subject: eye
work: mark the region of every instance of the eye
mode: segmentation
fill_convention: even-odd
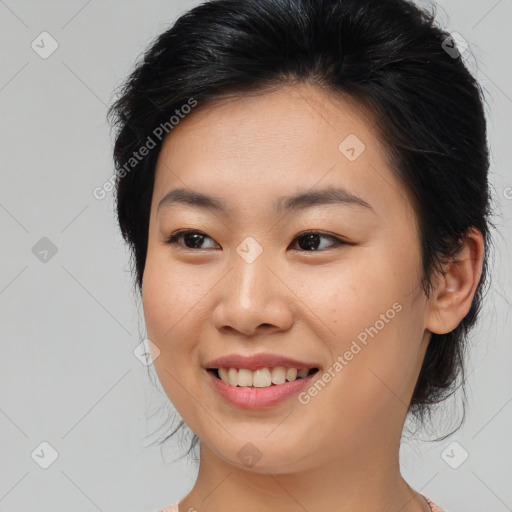
[[[335,242],[331,246],[341,245],[349,243],[333,235],[327,234],[320,231],[312,231],[314,230],[300,233],[294,238],[294,242],[297,241],[301,250],[311,252],[318,252],[319,249],[324,251],[325,247],[318,247],[322,244],[318,241],[323,238],[331,240]],[[209,248],[207,247],[197,247],[206,239],[214,240],[213,239],[201,231],[193,230],[181,230],[174,233],[165,240],[165,243],[169,245],[174,245],[178,244],[178,240],[183,239],[185,243],[184,249],[198,249]],[[302,243],[299,241],[305,241]]]
[[[186,249],[196,249],[198,244],[200,244],[206,238],[212,239],[205,234],[199,231],[195,230],[182,230],[177,232],[176,232],[166,239],[165,243],[169,245],[176,245],[178,239],[184,238],[192,246],[185,246]]]
[[[333,235],[327,234],[320,231],[307,231],[298,234],[293,241],[298,240],[296,241],[304,240],[304,243],[298,243],[299,246],[306,251],[313,252],[318,252],[319,245],[323,245],[318,243],[319,239],[329,239],[334,241],[334,244],[330,244],[335,246],[338,245],[346,244],[348,243],[339,238]],[[323,246],[321,250],[326,249]]]

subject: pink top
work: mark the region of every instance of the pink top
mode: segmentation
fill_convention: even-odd
[[[159,510],[158,512],[180,512],[178,508],[178,504],[173,504],[168,507],[164,509]]]
[[[431,508],[432,512],[443,512],[445,511],[431,501],[428,497],[424,496],[423,496],[426,500]],[[179,512],[178,508],[176,507],[175,511],[172,512]]]
[[[435,504],[428,498],[425,496],[423,496],[426,500],[431,508],[432,512],[444,512],[444,510],[439,507]],[[158,511],[159,512],[180,512],[178,506],[177,502],[176,504],[173,504],[166,508]]]

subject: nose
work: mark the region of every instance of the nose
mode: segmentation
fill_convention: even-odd
[[[211,316],[213,325],[220,331],[239,333],[249,337],[257,336],[260,331],[267,334],[274,331],[287,331],[294,322],[293,300],[294,296],[283,272],[261,255],[261,256],[250,264],[235,254],[234,266],[227,276],[215,288],[215,306]]]

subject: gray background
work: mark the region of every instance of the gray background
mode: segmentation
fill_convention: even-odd
[[[166,417],[166,398],[133,352],[145,336],[141,305],[132,292],[128,254],[115,225],[112,196],[97,201],[91,192],[112,175],[111,136],[104,116],[117,87],[126,76],[140,53],[173,19],[198,2],[182,1],[46,1],[0,0],[0,37],[2,60],[0,71],[0,228],[0,324],[2,347],[0,362],[0,511],[54,510],[152,511],[181,499],[192,487],[197,470],[192,462],[171,462],[184,448],[172,443],[163,448],[148,446],[151,434]],[[496,196],[497,224],[501,234],[495,240],[493,282],[478,330],[474,331],[468,380],[468,408],[466,424],[455,435],[438,443],[425,441],[456,426],[462,410],[460,394],[437,413],[438,432],[418,432],[414,439],[405,439],[401,454],[402,472],[410,484],[452,512],[512,511],[512,445],[511,326],[510,313],[511,261],[505,257],[511,246],[512,189],[510,125],[512,114],[511,38],[512,0],[442,0],[438,19],[444,27],[461,33],[471,46],[464,57],[486,90],[492,160],[492,180]],[[45,60],[30,46],[43,30],[49,32],[60,46]],[[51,448],[40,444],[47,441],[59,456],[46,470],[39,465],[51,462]],[[49,248],[48,238],[58,252],[39,252]]]

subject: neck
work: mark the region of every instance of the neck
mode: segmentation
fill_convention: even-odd
[[[327,512],[397,512],[428,512],[430,508],[424,499],[409,487],[400,474],[398,458],[399,443],[384,444],[381,439],[373,445],[353,446],[350,453],[345,451],[342,456],[333,457],[327,463],[323,460],[322,465],[295,472],[275,473],[269,471],[259,472],[235,466],[220,458],[205,446],[201,445],[200,468],[196,482],[192,490],[179,504],[180,512],[190,511],[211,512],[231,512],[243,510],[247,512],[303,512],[307,510],[321,510]]]

